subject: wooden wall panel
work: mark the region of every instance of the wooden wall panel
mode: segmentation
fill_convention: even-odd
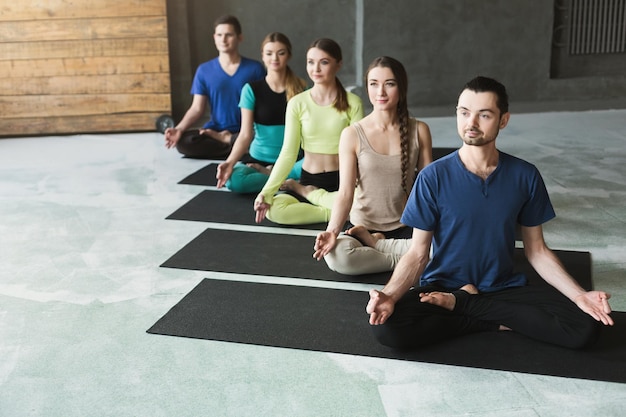
[[[63,19],[46,21],[43,29],[41,21],[14,21],[2,22],[3,42],[23,42],[46,41],[78,40],[85,39],[145,38],[162,37],[163,28],[167,25],[165,16],[142,17],[93,18],[77,19]]]
[[[165,1],[155,0],[75,0],[71,1],[65,0],[16,0],[11,2],[4,2],[0,16],[0,20],[12,21],[25,20],[49,20],[70,18],[75,19],[98,17],[143,16],[165,16]]]
[[[75,75],[101,75],[147,73],[168,73],[168,56],[134,56],[131,61],[123,57],[94,57],[72,58],[44,59],[0,61],[0,78],[23,77],[49,77],[60,74],[68,76]]]
[[[4,5],[0,10],[0,136],[38,135],[91,132],[146,131],[155,130],[155,121],[161,114],[171,114],[170,80],[165,0],[46,0],[21,0]]]

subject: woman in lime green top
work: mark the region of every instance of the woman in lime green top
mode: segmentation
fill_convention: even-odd
[[[331,39],[322,38],[313,42],[307,52],[307,72],[314,84],[312,88],[293,97],[287,104],[285,123],[285,136],[280,154],[266,184],[255,200],[256,222],[260,222],[266,217],[275,223],[295,225],[328,222],[335,194],[339,184],[339,171],[338,148],[340,134],[344,128],[363,117],[362,103],[359,97],[345,90],[336,75],[342,64],[342,56],[340,46]],[[284,181],[296,161],[300,147],[304,152],[302,171],[299,186],[310,187],[306,199],[291,191],[291,187]],[[275,195],[281,189],[286,192]]]

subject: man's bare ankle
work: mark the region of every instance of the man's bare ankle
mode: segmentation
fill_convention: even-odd
[[[477,288],[472,284],[467,284],[463,286],[458,289],[465,291],[466,293],[474,295],[479,294],[479,292]]]

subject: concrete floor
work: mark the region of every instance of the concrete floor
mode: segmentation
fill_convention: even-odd
[[[182,159],[176,152],[164,149],[162,135],[154,133],[4,139],[0,140],[0,410],[0,417],[41,416],[375,416],[622,416],[626,407],[626,385],[496,371],[244,345],[152,335],[144,332],[203,278],[250,279],[244,276],[159,268],[160,264],[204,230],[208,224],[166,220],[166,216],[199,193],[203,188],[176,183],[208,162]],[[591,251],[595,286],[613,293],[613,309],[626,312],[626,110],[514,115],[499,139],[499,148],[535,163],[543,174],[559,217],[545,225],[546,240],[552,248]],[[430,124],[435,147],[459,146],[453,117],[423,119]],[[363,284],[344,284],[338,287],[367,290]],[[305,285],[329,285],[310,280]]]

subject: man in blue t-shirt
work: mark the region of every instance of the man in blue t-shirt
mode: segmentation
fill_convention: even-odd
[[[397,348],[414,348],[473,332],[511,330],[535,339],[571,348],[582,348],[596,340],[600,324],[613,325],[608,301],[610,295],[602,291],[585,291],[565,270],[562,264],[545,243],[541,225],[556,216],[540,173],[532,164],[499,151],[496,147],[496,136],[509,122],[508,99],[505,87],[494,79],[477,77],[466,84],[459,97],[457,109],[457,129],[463,143],[459,150],[430,164],[420,172],[400,221],[413,228],[413,237],[408,250],[399,262],[388,283],[381,291],[371,290],[367,310],[374,333],[380,343]],[[531,265],[550,286],[528,285],[525,275],[514,272],[515,227],[520,224],[525,253]]]
[[[195,74],[191,90],[193,97],[191,106],[176,127],[165,129],[166,148],[176,147],[179,152],[188,157],[216,159],[226,158],[240,129],[241,117],[238,105],[242,88],[246,83],[265,78],[265,69],[260,62],[239,55],[238,47],[242,39],[241,25],[236,17],[227,15],[217,19],[214,26],[214,40],[219,56],[200,65]],[[207,105],[210,106],[211,116],[209,121],[200,129],[189,130],[204,115]]]

